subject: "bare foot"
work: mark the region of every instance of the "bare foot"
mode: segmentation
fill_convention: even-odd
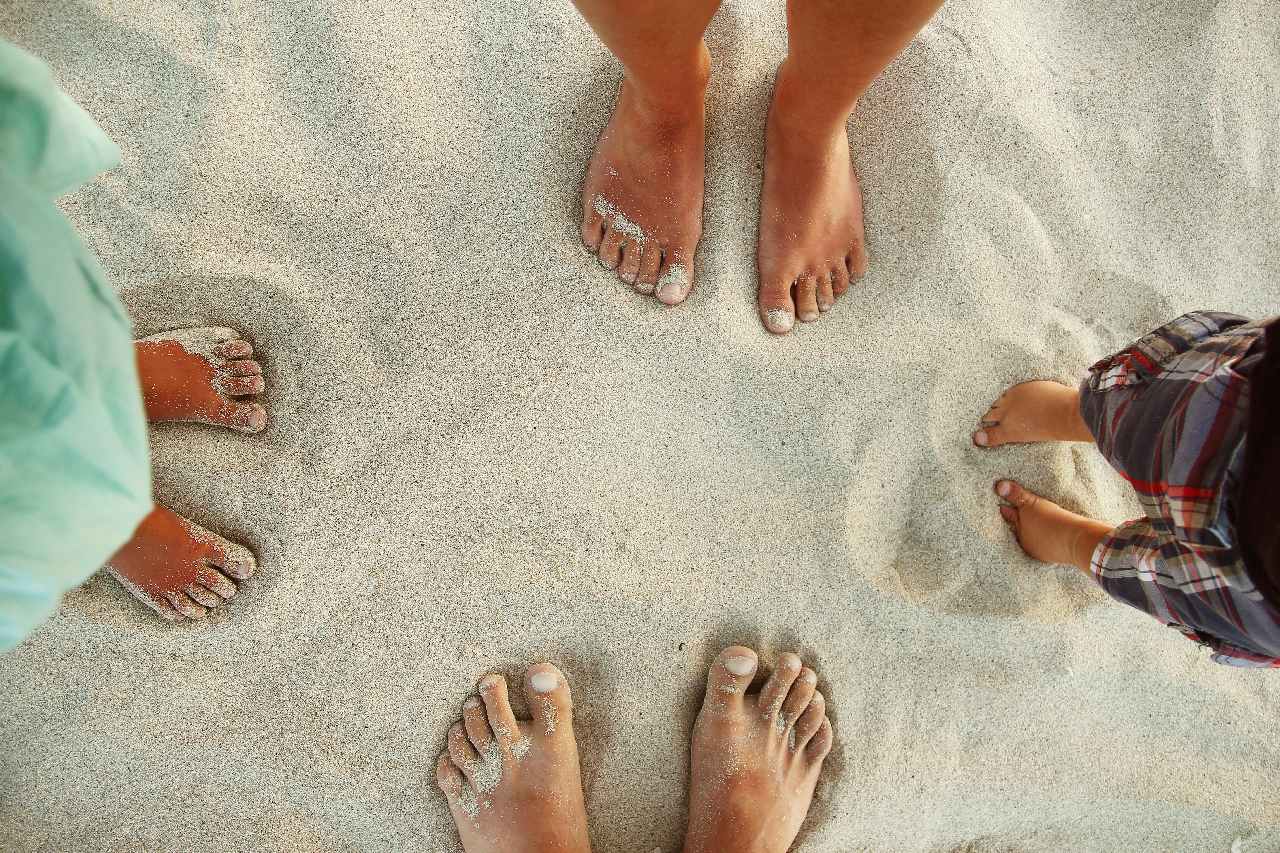
[[[584,181],[582,239],[587,249],[598,256],[600,263],[642,294],[653,294],[667,306],[683,302],[693,287],[694,258],[701,235],[705,161],[704,94],[710,71],[710,59],[705,44],[701,48],[702,70],[685,92],[666,92],[661,102],[640,93],[631,81],[624,78],[610,123],[600,137]]]
[[[684,847],[685,853],[783,853],[791,846],[806,816],[822,765],[833,744],[833,733],[825,712],[825,699],[816,690],[817,677],[795,654],[786,653],[758,695],[746,695],[758,662],[754,650],[736,646],[723,650],[710,669],[704,701],[692,737],[689,824]]]
[[[805,93],[789,81],[786,62],[778,71],[766,134],[766,156],[761,202],[758,260],[760,287],[758,302],[762,320],[769,331],[782,335],[790,331],[796,318],[809,323],[834,306],[835,299],[867,271],[868,261],[864,235],[862,197],[852,162],[844,120],[832,127],[829,121],[811,121]]]
[[[976,446],[991,448],[1007,444],[1058,441],[1092,442],[1094,438],[1079,413],[1079,390],[1053,381],[1036,380],[1013,385],[989,408],[980,421],[980,427],[971,437]]]
[[[1072,565],[1089,575],[1092,555],[1103,538],[1113,530],[1112,526],[1071,512],[1009,480],[1000,480],[995,485],[996,494],[1009,503],[1000,507],[1001,516],[1014,531],[1020,547],[1032,558],[1049,563]]]
[[[261,405],[231,398],[262,393],[265,387],[259,362],[252,360],[253,347],[233,330],[224,328],[191,328],[176,330],[135,341],[135,350],[147,416],[150,421],[191,421],[219,425],[250,433],[260,432],[266,427],[266,413]]]
[[[168,620],[203,618],[211,608],[217,607],[237,594],[237,587],[232,579],[246,579],[256,571],[256,562],[251,552],[157,505],[140,525],[131,540],[111,557],[106,567],[131,593]]]
[[[590,850],[577,751],[573,728],[571,695],[564,675],[555,667],[546,663],[533,666],[525,673],[524,688],[527,703],[535,717],[531,722],[516,719],[509,703],[506,679],[493,674],[480,681],[479,697],[471,696],[463,704],[463,721],[449,729],[447,753],[440,755],[436,770],[436,782],[444,792],[466,853],[586,853]]]

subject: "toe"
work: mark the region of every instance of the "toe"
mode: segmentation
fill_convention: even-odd
[[[448,754],[454,764],[469,780],[478,762],[478,755],[471,743],[462,724],[456,722],[450,729],[448,735]]]
[[[230,360],[225,363],[225,369],[235,376],[258,376],[262,374],[262,369],[260,363],[254,360],[242,359],[237,360]]]
[[[242,339],[237,339],[222,342],[214,347],[213,354],[229,361],[249,358],[253,354],[254,350],[251,343]]]
[[[598,252],[607,226],[603,215],[590,204],[586,204],[585,208],[581,234],[583,244],[587,251],[593,254]]]
[[[524,679],[526,701],[535,721],[534,732],[549,736],[559,733],[563,735],[572,732],[572,699],[567,680],[559,669],[548,663],[541,663],[529,668]]]
[[[656,288],[662,266],[663,254],[660,248],[655,244],[651,244],[642,254],[640,267],[638,271],[634,286],[637,291],[646,295],[652,294]]]
[[[656,286],[655,295],[658,300],[667,305],[676,305],[682,303],[688,296],[692,288],[692,275],[691,266],[687,261],[682,250],[681,249],[664,250],[664,260]]]
[[[771,675],[762,689],[757,700],[757,704],[763,716],[773,718],[779,714],[788,692],[802,670],[802,662],[798,655],[788,652],[781,656]]]
[[[233,396],[243,396],[261,394],[265,389],[265,382],[262,376],[258,375],[251,376],[227,376],[223,378],[220,384],[224,393]]]
[[[869,267],[869,258],[864,244],[858,243],[850,251],[845,258],[846,266],[852,282],[864,277]]]
[[[189,619],[196,620],[206,617],[207,609],[195,601],[183,591],[171,591],[164,593],[165,597],[177,612]]]
[[[238,591],[236,585],[219,571],[207,565],[202,565],[197,568],[197,582],[224,600],[228,600],[234,597]]]
[[[503,747],[508,749],[512,743],[520,738],[520,731],[510,704],[506,679],[500,675],[489,675],[480,682],[479,689],[483,702],[489,726]]]
[[[811,322],[818,319],[819,313],[817,302],[817,280],[811,275],[805,275],[798,279],[795,286],[795,307],[797,318],[803,322]]]
[[[791,297],[791,281],[772,281],[761,286],[758,302],[760,314],[764,325],[769,332],[776,334],[785,334],[791,331],[795,322],[795,307]]]
[[[808,705],[795,724],[795,730],[796,734],[795,743],[797,749],[803,749],[818,732],[825,718],[825,697],[819,692],[815,691]]]
[[[623,245],[621,259],[617,270],[619,278],[624,282],[634,286],[637,279],[643,256],[643,246],[632,241],[628,241]]]
[[[1030,506],[1038,500],[1039,496],[1023,487],[1015,481],[1009,480],[996,481],[995,490],[998,496],[1009,502],[1012,506],[1020,509]]]
[[[478,696],[469,696],[463,704],[463,725],[470,742],[478,754],[482,755],[493,748],[495,739],[487,718],[484,704]]]
[[[782,706],[780,727],[784,729],[793,726],[807,708],[816,692],[817,675],[811,668],[804,667],[792,685]]]
[[[749,648],[740,646],[731,646],[720,653],[709,670],[704,705],[721,708],[740,707],[746,690],[750,685],[758,665],[758,658],[755,652]]]
[[[835,296],[831,276],[827,274],[818,279],[818,283],[816,298],[818,310],[821,312],[827,312],[834,306]]]
[[[806,753],[813,761],[821,762],[830,752],[834,742],[833,732],[829,720],[824,717],[817,732],[808,743],[805,748]]]
[[[436,767],[436,781],[439,788],[451,799],[456,798],[461,792],[463,781],[463,777],[451,760],[447,752],[440,755]]]
[[[1005,523],[1012,527],[1016,526],[1018,518],[1017,510],[1009,506],[1000,506],[999,509],[1000,514]]]
[[[256,560],[251,552],[243,546],[209,534],[211,544],[211,552],[207,558],[209,563],[230,577],[241,580],[251,577],[256,572],[257,566]]]
[[[847,291],[850,285],[849,273],[846,265],[838,262],[831,272],[831,280],[833,295],[837,297],[841,295]]]
[[[193,600],[202,606],[211,609],[219,605],[223,599],[208,589],[196,583],[192,583],[184,587],[184,592]]]
[[[238,401],[228,401],[218,410],[218,422],[237,430],[247,433],[257,433],[263,431],[267,424],[267,414],[265,408],[257,403]]]
[[[619,231],[613,228],[608,228],[599,246],[598,257],[600,264],[607,269],[616,270],[621,260],[622,247],[626,237]]]

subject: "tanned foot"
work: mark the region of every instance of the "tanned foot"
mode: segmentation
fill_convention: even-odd
[[[825,699],[816,691],[817,675],[794,654],[786,653],[758,695],[747,695],[758,661],[754,650],[736,646],[723,650],[711,667],[703,704],[692,737],[689,821],[684,853],[783,853],[790,848],[808,812],[822,764],[833,745],[832,727],[825,715]]]
[[[248,433],[260,432],[266,427],[266,413],[261,405],[233,398],[262,393],[265,387],[260,364],[252,359],[253,347],[233,330],[224,328],[192,328],[177,330],[135,341],[135,351],[147,416],[150,421],[192,421],[224,426]]]
[[[1113,529],[1110,525],[1073,513],[1023,487],[1015,481],[1002,480],[995,483],[995,492],[1008,503],[1000,507],[1001,516],[1013,530],[1021,548],[1032,558],[1049,563],[1073,565],[1088,575],[1092,556],[1098,545]]]
[[[168,620],[199,619],[237,594],[236,581],[250,577],[256,569],[256,562],[251,552],[157,505],[140,525],[132,538],[108,562],[106,569],[138,598]]]
[[[1037,380],[1021,383],[1008,388],[982,417],[979,428],[972,436],[973,443],[978,447],[992,448],[1007,444],[1059,441],[1089,442],[1094,439],[1079,412],[1079,391],[1054,381]]]
[[[791,80],[786,62],[778,72],[766,133],[766,153],[761,202],[758,260],[760,286],[758,303],[762,320],[769,331],[783,335],[791,330],[796,318],[809,323],[834,306],[835,299],[868,270],[864,231],[862,197],[852,162],[844,119],[814,121],[803,86]]]
[[[709,54],[704,44],[699,53],[701,67],[692,73],[687,90],[663,92],[661,101],[641,92],[628,78],[623,81],[611,120],[598,142],[584,180],[582,238],[587,249],[598,256],[600,263],[642,294],[653,294],[666,305],[683,303],[694,285],[694,256],[701,236],[705,162],[704,93],[710,70]]]
[[[588,853],[590,849],[577,750],[573,729],[571,694],[564,675],[555,667],[546,663],[533,666],[525,673],[523,690],[534,720],[516,720],[509,702],[507,684],[503,676],[491,675],[480,681],[479,693],[463,703],[463,720],[448,731],[448,751],[440,756],[436,769],[437,784],[446,795],[465,853]]]

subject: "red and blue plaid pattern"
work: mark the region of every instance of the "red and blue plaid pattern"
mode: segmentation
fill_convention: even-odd
[[[1241,480],[1249,418],[1249,373],[1262,359],[1265,324],[1225,313],[1197,312],[1183,316],[1145,336],[1126,349],[1094,365],[1081,387],[1081,412],[1104,456],[1137,491],[1146,516],[1120,525],[1097,547],[1091,567],[1096,580],[1109,595],[1142,611],[1212,649],[1216,662],[1247,667],[1280,667],[1280,611],[1255,588],[1236,547],[1231,505]]]

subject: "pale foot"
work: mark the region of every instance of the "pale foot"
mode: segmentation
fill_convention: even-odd
[[[701,65],[685,92],[663,92],[661,101],[641,93],[629,79],[624,79],[611,120],[598,142],[584,180],[582,241],[606,269],[615,270],[620,280],[670,306],[685,301],[694,284],[694,257],[701,236],[705,162],[704,93],[710,70],[709,52],[701,46]]]
[[[480,682],[479,697],[471,696],[463,704],[463,720],[448,731],[448,751],[440,756],[436,769],[437,784],[445,794],[466,853],[582,853],[590,851],[577,750],[573,729],[571,694],[564,676],[556,667],[546,663],[532,666],[524,676],[524,691],[533,721],[516,720],[508,700],[507,684],[503,676],[491,675]]]
[[[256,569],[256,562],[251,552],[160,506],[156,506],[140,525],[131,540],[110,558],[105,568],[140,600],[171,621],[203,618],[209,610],[219,606],[236,595],[238,590],[234,581],[250,577]]]
[[[1072,565],[1089,575],[1092,555],[1103,538],[1113,530],[1112,526],[1074,513],[1026,489],[1015,481],[1001,480],[995,484],[995,493],[1009,503],[1000,507],[1000,515],[1013,530],[1021,548],[1032,558],[1049,563]]]
[[[684,847],[685,853],[783,853],[791,846],[807,813],[822,765],[833,744],[832,728],[825,714],[825,699],[816,690],[817,677],[795,654],[786,653],[758,695],[746,695],[758,662],[754,650],[737,646],[724,649],[710,668],[705,697],[692,737],[689,824]]]
[[[252,359],[253,347],[233,330],[224,328],[190,328],[175,330],[135,341],[135,352],[147,416],[150,421],[192,421],[223,426],[249,433],[261,432],[266,426],[266,413],[262,405],[232,398],[262,393],[265,387],[260,364]]]
[[[867,271],[868,263],[864,232],[862,197],[852,162],[844,120],[836,124],[811,121],[803,90],[791,82],[785,62],[778,72],[766,133],[766,155],[762,190],[758,252],[760,315],[768,331],[783,335],[791,330],[796,318],[809,323],[834,306],[835,299]]]
[[[1037,380],[1017,384],[1008,388],[981,418],[979,429],[973,433],[972,439],[975,446],[991,448],[1007,444],[1058,441],[1090,442],[1094,439],[1079,412],[1079,390],[1054,381]]]

